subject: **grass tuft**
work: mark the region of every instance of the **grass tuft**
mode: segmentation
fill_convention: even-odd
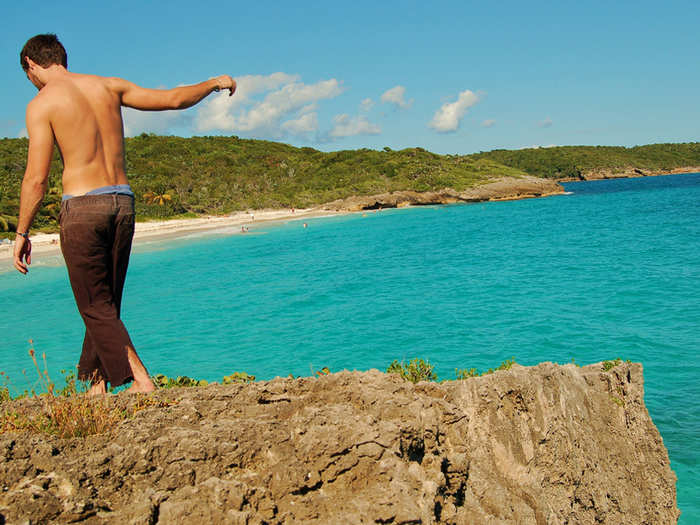
[[[132,418],[137,412],[150,407],[162,407],[172,405],[174,401],[162,401],[149,396],[138,396],[133,404],[125,407],[117,405],[110,396],[90,397],[86,395],[87,385],[78,379],[74,371],[67,373],[61,370],[65,380],[65,386],[57,389],[48,373],[45,353],[41,356],[43,368],[39,365],[31,339],[29,352],[38,376],[38,383],[41,389],[39,393],[33,388],[30,393],[26,391],[15,399],[28,398],[24,402],[0,407],[0,434],[8,432],[28,432],[52,435],[62,438],[81,438],[110,431],[121,421]],[[9,379],[4,372],[0,372],[4,384],[0,389],[0,401],[11,401]]]
[[[431,365],[428,361],[416,358],[411,360],[408,364],[394,360],[387,369],[387,373],[394,373],[399,375],[404,379],[414,383],[421,381],[437,381],[437,375],[434,371],[434,365]]]
[[[615,359],[610,361],[604,361],[602,365],[602,369],[607,372],[608,371],[617,366],[621,364],[622,362],[621,357],[620,359],[619,357]]]
[[[209,383],[205,380],[194,379],[187,376],[178,376],[175,378],[171,378],[161,374],[157,374],[151,377],[151,379],[156,387],[165,389],[181,387],[188,387],[207,386]]]
[[[496,368],[490,368],[486,371],[481,373],[475,368],[463,369],[454,369],[458,380],[468,379],[474,377],[479,377],[484,375],[491,374],[497,371],[506,370],[510,369],[516,362],[514,357],[511,358],[504,361]]]
[[[222,384],[247,383],[251,383],[255,381],[255,376],[248,374],[245,372],[235,372],[228,376],[223,377]]]

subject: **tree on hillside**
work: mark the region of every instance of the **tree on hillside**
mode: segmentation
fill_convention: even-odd
[[[158,193],[150,191],[143,194],[143,198],[147,204],[156,204],[162,206],[167,202],[172,201],[171,196],[167,193]]]

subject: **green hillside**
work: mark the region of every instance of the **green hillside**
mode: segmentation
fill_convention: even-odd
[[[298,148],[280,143],[231,137],[163,137],[143,134],[126,140],[127,171],[131,185],[137,196],[137,211],[140,217],[165,218],[189,213],[200,214],[223,214],[238,210],[269,208],[303,208],[354,195],[366,195],[398,190],[425,191],[449,187],[462,191],[493,177],[504,175],[524,175],[522,171],[500,165],[489,159],[476,159],[471,157],[437,155],[420,148],[377,151],[367,149],[326,153],[310,148]],[[0,139],[0,213],[10,217],[17,215],[19,189],[24,170],[27,146],[27,139]],[[56,152],[50,175],[50,188],[54,189],[47,198],[34,227],[55,227],[56,203],[60,201],[60,160]]]
[[[609,146],[568,146],[515,150],[498,150],[472,155],[471,158],[491,160],[518,169],[539,177],[560,179],[577,178],[588,172],[599,170],[609,170],[620,172],[631,169],[655,170],[661,172],[680,167],[693,167],[700,166],[700,142],[675,144],[655,144],[628,148]]]
[[[166,137],[143,134],[126,140],[127,171],[136,197],[139,218],[164,218],[195,214],[223,214],[244,209],[307,207],[354,195],[368,195],[398,190],[430,191],[449,187],[460,191],[502,175],[519,176],[527,174],[558,179],[576,177],[588,171],[599,169],[621,170],[636,168],[662,171],[685,166],[700,166],[700,143],[647,145],[633,148],[573,146],[519,150],[498,150],[470,155],[438,155],[418,147],[396,151],[386,148],[382,151],[363,149],[325,153],[311,148],[299,148],[280,143],[231,137]],[[0,139],[0,231],[13,231],[18,210],[20,185],[26,162],[28,139]],[[48,192],[33,229],[55,230],[61,195],[61,161],[56,151],[52,163]]]

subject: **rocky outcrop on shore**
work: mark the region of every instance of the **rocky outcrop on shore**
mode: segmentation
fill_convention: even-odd
[[[700,167],[682,167],[664,171],[636,168],[632,167],[618,169],[601,169],[582,172],[580,178],[571,180],[596,180],[622,178],[631,178],[666,175],[689,173],[700,173]]]
[[[222,523],[245,524],[339,523],[620,524],[669,524],[677,522],[675,480],[663,442],[643,403],[643,370],[640,364],[621,364],[606,372],[600,364],[583,367],[545,363],[529,368],[515,365],[509,370],[459,381],[408,383],[396,375],[378,372],[343,372],[312,378],[283,379],[247,384],[163,390],[153,394],[168,408],[148,408],[107,434],[66,440],[40,435],[0,434],[0,523]],[[135,398],[121,394],[114,403],[133,403]]]
[[[397,208],[414,205],[451,204],[461,202],[474,202],[521,199],[547,196],[564,193],[563,187],[555,181],[531,176],[517,177],[503,177],[461,192],[448,188],[438,191],[417,192],[413,191],[399,191],[367,196],[355,196],[330,202],[321,206],[322,209],[337,211],[358,211],[385,208]]]

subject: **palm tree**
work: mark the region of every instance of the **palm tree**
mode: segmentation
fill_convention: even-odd
[[[150,191],[142,195],[147,204],[157,204],[163,206],[167,201],[171,201],[171,197],[169,194],[165,193],[158,194],[152,191]]]

